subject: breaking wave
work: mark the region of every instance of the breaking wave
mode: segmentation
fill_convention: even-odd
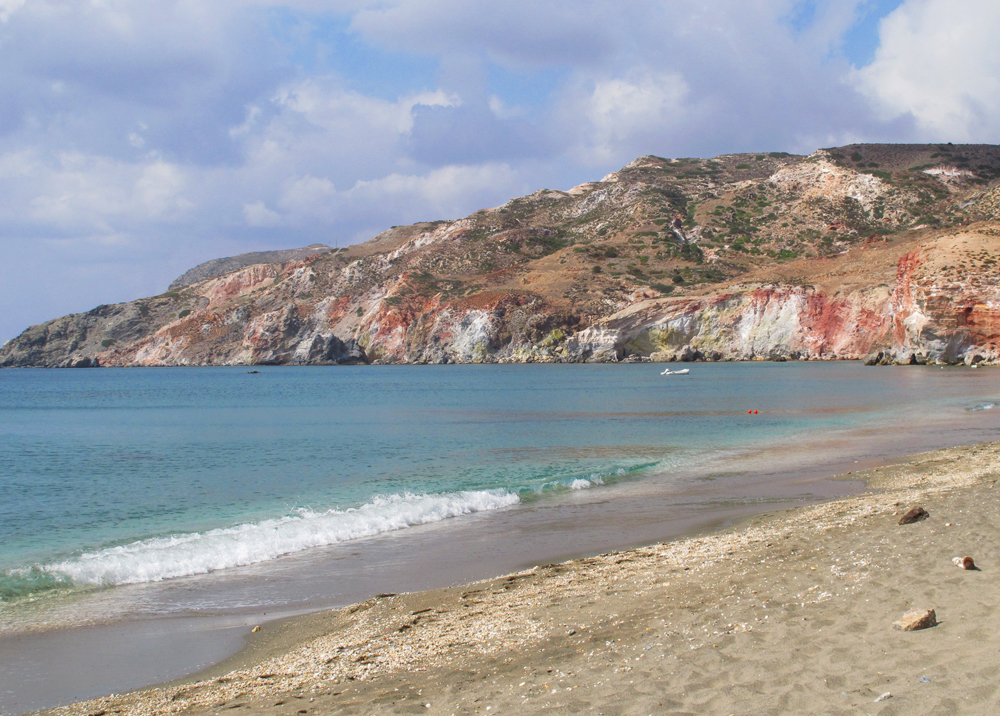
[[[994,409],[998,404],[995,402],[990,402],[986,403],[983,403],[976,406],[968,409],[971,412],[976,412],[990,410]]]
[[[0,603],[15,601],[45,592],[146,583],[257,564],[313,548],[328,546],[475,513],[501,509],[553,495],[611,484],[660,463],[652,462],[594,472],[569,475],[509,489],[474,489],[442,493],[405,493],[374,497],[360,507],[319,511],[302,507],[285,516],[210,530],[149,538],[88,551],[60,560],[0,571]]]
[[[67,560],[8,571],[1,581],[19,585],[21,593],[58,586],[105,586],[134,584],[207,573],[232,567],[252,565],[311,548],[330,545],[478,512],[501,509],[516,504],[521,500],[515,493],[501,489],[436,494],[400,494],[376,497],[361,507],[342,510],[333,509],[321,512],[302,508],[287,516],[207,531],[152,538],[84,553]],[[26,590],[30,582],[36,589]]]
[[[525,487],[520,490],[519,494],[521,501],[532,501],[548,494],[587,489],[614,483],[640,472],[646,471],[661,464],[660,462],[646,462],[626,467],[614,468],[600,472],[594,472],[585,476],[581,475],[551,480],[529,487]]]

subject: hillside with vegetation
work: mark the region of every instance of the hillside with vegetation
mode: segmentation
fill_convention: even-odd
[[[725,155],[711,159],[642,157],[602,179],[564,191],[544,189],[461,219],[394,227],[365,243],[344,249],[283,253],[245,266],[246,259],[209,262],[161,295],[59,318],[28,329],[0,349],[1,366],[251,365],[268,364],[633,361],[864,358],[876,363],[993,362],[1000,360],[997,344],[998,264],[1000,257],[1000,146],[945,145],[857,145],[819,150],[808,156],[771,153]]]

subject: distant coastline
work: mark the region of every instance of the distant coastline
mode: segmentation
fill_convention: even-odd
[[[461,219],[393,227],[364,243],[334,250],[323,245],[215,259],[189,270],[162,294],[65,316],[31,327],[0,347],[0,367],[31,367],[391,364],[860,359],[876,364],[1000,364],[1000,185],[1000,147],[991,145],[858,145],[817,150],[807,157],[778,152],[683,160],[644,155],[602,179],[562,191],[544,189]]]

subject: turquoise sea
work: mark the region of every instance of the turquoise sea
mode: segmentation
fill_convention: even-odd
[[[431,524],[488,530],[492,516],[565,503],[581,492],[612,506],[618,494],[683,492],[694,481],[713,479],[715,500],[744,471],[761,468],[760,457],[815,443],[849,446],[862,435],[869,451],[880,441],[920,433],[947,444],[996,439],[994,401],[1000,399],[999,375],[992,369],[917,367],[868,368],[856,363],[693,363],[689,376],[661,376],[657,364],[262,368],[254,375],[244,368],[13,370],[0,372],[0,609],[140,585],[197,579],[199,575],[235,575],[253,565],[335,552],[391,532],[396,550],[404,551],[414,527]]]

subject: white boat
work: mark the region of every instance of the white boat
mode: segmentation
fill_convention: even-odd
[[[668,368],[662,372],[661,375],[686,375],[691,371],[687,368],[676,371],[673,371]]]

